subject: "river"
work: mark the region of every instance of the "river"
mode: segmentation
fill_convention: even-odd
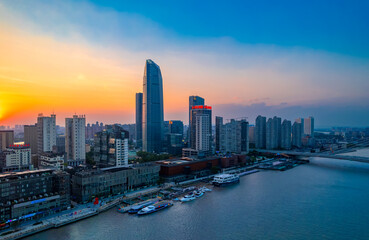
[[[189,203],[176,203],[173,207],[154,214],[140,217],[117,213],[114,209],[85,220],[57,229],[49,230],[27,238],[36,240],[51,239],[61,240],[66,239],[106,239],[110,240],[121,239],[166,239],[170,240],[201,239],[319,239],[369,239],[369,164],[330,159],[312,158],[310,163],[284,172],[272,171],[264,171],[242,177],[240,184],[235,185],[224,188],[217,188],[212,192],[207,193],[201,198]],[[348,154],[353,155],[369,156],[369,149]]]

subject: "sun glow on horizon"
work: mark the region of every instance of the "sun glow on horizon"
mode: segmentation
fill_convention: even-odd
[[[69,117],[75,113],[86,115],[87,122],[102,121],[106,123],[134,123],[135,109],[135,93],[142,92],[144,64],[146,59],[151,58],[160,66],[163,75],[164,115],[165,120],[175,119],[188,121],[188,95],[198,95],[204,97],[207,104],[214,107],[214,116],[226,114],[230,117],[249,116],[254,113],[263,114],[270,109],[271,114],[279,114],[282,108],[295,112],[302,109],[306,109],[313,114],[322,110],[321,105],[325,104],[326,109],[332,107],[338,115],[343,104],[353,106],[360,121],[367,121],[369,115],[358,116],[367,109],[369,81],[366,80],[369,73],[369,60],[362,58],[303,45],[282,45],[266,42],[239,41],[235,37],[240,31],[227,35],[213,37],[190,35],[178,32],[143,15],[103,8],[89,1],[81,3],[66,1],[62,3],[35,1],[20,4],[16,1],[5,1],[0,4],[0,125],[29,124],[35,123],[38,113],[50,114],[55,111],[58,124],[64,125],[64,117]],[[336,120],[330,116],[326,119]]]

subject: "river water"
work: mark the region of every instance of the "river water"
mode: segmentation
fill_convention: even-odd
[[[94,217],[57,229],[49,230],[26,239],[106,239],[110,240],[121,239],[174,239],[178,240],[191,239],[358,239],[369,239],[369,164],[330,159],[312,158],[310,164],[302,165],[284,172],[272,171],[264,171],[242,177],[240,184],[235,185],[224,188],[217,188],[212,192],[207,193],[201,198],[189,203],[177,203],[172,207],[157,213],[141,217],[118,213],[113,209]],[[369,148],[348,155],[369,156]]]

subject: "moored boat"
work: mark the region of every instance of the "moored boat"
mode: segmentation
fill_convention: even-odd
[[[173,203],[169,201],[162,201],[157,203],[156,203],[152,205],[146,207],[140,210],[137,214],[140,215],[144,215],[159,211],[169,207],[173,206]]]
[[[135,214],[137,213],[142,209],[148,206],[155,204],[157,201],[157,199],[149,199],[151,200],[147,200],[143,202],[133,205],[131,207],[128,211],[129,214]]]
[[[124,213],[129,212],[127,211],[131,208],[129,207],[119,206],[117,209],[118,212],[120,213]]]
[[[239,175],[235,174],[220,174],[215,176],[213,182],[212,180],[213,185],[218,186],[223,186],[232,184],[237,183],[241,180],[240,179]]]
[[[194,197],[197,198],[198,198],[204,195],[204,192],[200,191],[198,191],[194,193]]]
[[[211,189],[210,189],[204,186],[205,187],[202,187],[198,190],[201,190],[203,192],[210,192],[213,190]]]
[[[182,201],[180,202],[188,202],[196,199],[196,198],[193,193],[186,195],[178,200]]]

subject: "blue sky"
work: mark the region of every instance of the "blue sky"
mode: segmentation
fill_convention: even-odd
[[[241,43],[256,44],[269,44],[281,46],[297,46],[321,50],[359,57],[369,57],[369,43],[368,19],[369,1],[299,1],[293,0],[285,1],[164,1],[92,1],[98,6],[109,8],[119,11],[132,13],[141,15],[159,24],[163,27],[181,36],[197,38],[207,38],[230,37]]]
[[[160,65],[164,81],[165,118],[187,120],[188,95],[199,95],[205,98],[207,104],[213,106],[214,116],[219,115],[227,118],[248,116],[251,123],[258,114],[271,117],[275,114],[291,120],[301,117],[315,116],[316,126],[369,126],[369,120],[369,1],[363,1],[105,1],[3,0],[0,4],[0,42],[7,49],[11,49],[11,63],[8,57],[0,58],[0,83],[3,90],[8,88],[4,79],[16,79],[37,84],[38,88],[33,92],[0,91],[0,95],[15,99],[21,94],[23,98],[34,99],[33,111],[56,111],[61,120],[72,106],[72,112],[86,113],[88,121],[121,122],[134,122],[134,94],[142,90],[142,78],[145,59],[150,58]],[[51,88],[46,79],[54,79],[54,90],[69,86],[74,91],[61,91],[54,95],[54,100],[50,101],[50,95],[41,96]],[[11,121],[27,115],[19,110],[7,119]],[[6,107],[15,109],[16,103],[0,98]],[[84,98],[79,96],[79,92],[84,92]],[[33,123],[31,117],[25,123]],[[100,92],[96,98],[96,87]],[[72,104],[77,101],[81,106]],[[27,62],[23,59],[33,59]]]

